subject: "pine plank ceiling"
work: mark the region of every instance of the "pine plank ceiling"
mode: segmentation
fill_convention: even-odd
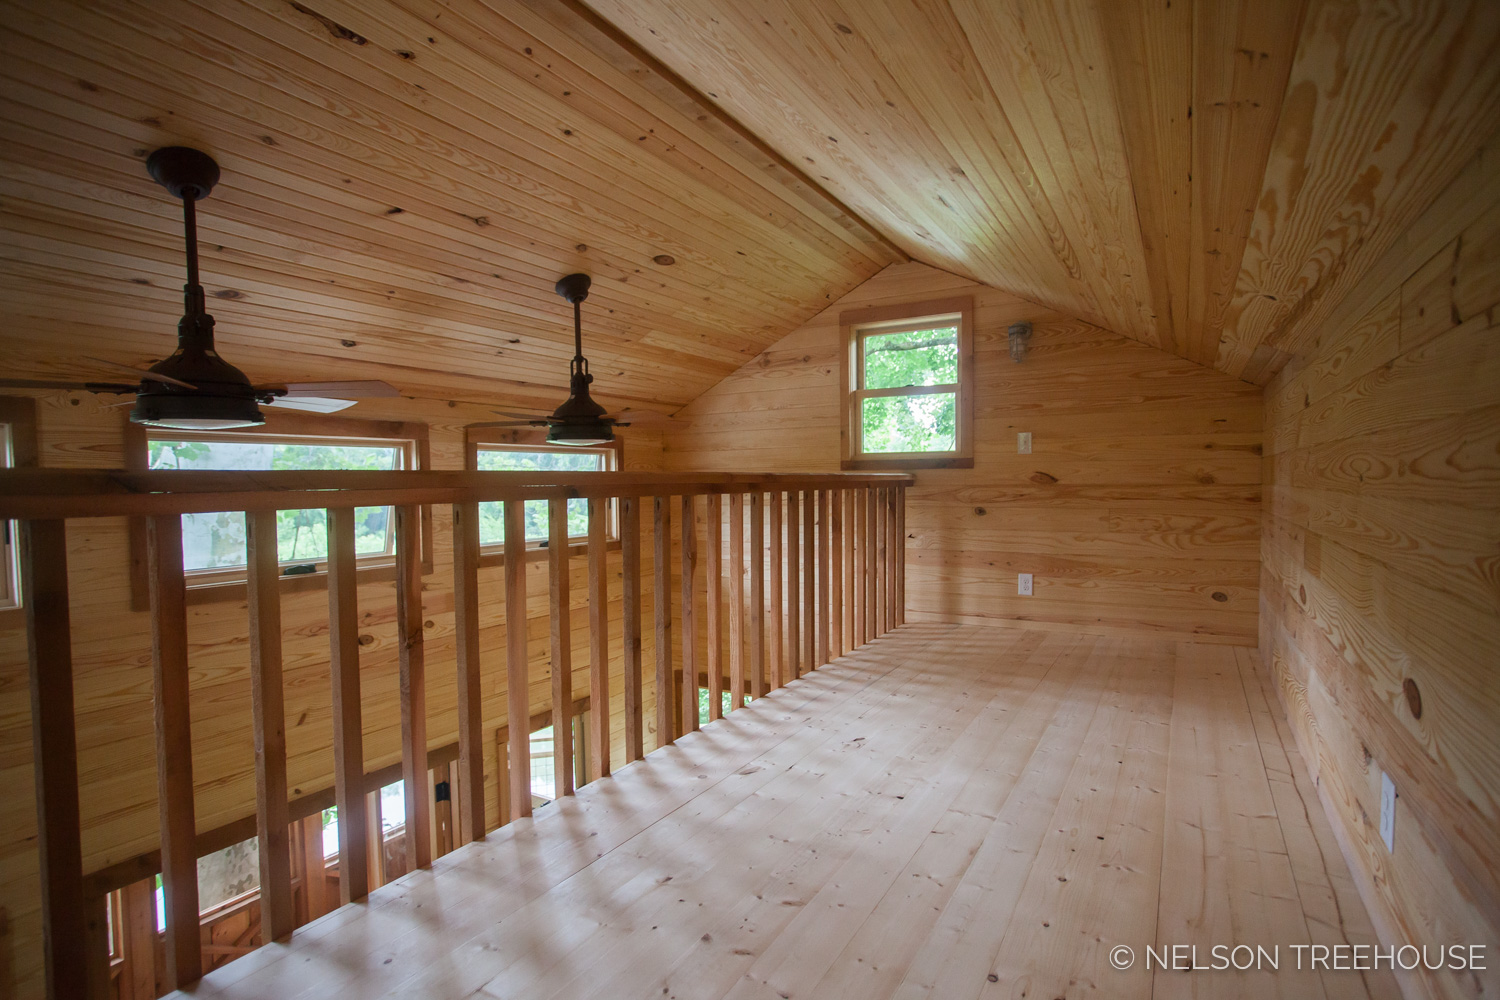
[[[601,396],[612,405],[682,405],[881,267],[910,255],[1257,383],[1267,381],[1317,330],[1357,281],[1369,280],[1410,223],[1492,138],[1500,115],[1500,5],[1489,0],[1370,3],[1305,0],[597,0],[148,0],[67,5],[29,0],[4,4],[0,51],[0,339],[13,375],[89,374],[75,353],[139,364],[166,353],[180,306],[179,209],[143,172],[145,153],[162,144],[197,144],[221,160],[225,180],[202,210],[206,279],[226,354],[258,379],[379,377],[416,396],[550,403],[567,380],[568,308],[550,289],[558,275],[584,269],[597,280],[584,320]]]

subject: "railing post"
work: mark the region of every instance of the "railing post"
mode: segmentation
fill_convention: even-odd
[[[764,629],[765,615],[764,582],[765,570],[763,493],[757,489],[751,493],[750,516],[751,585],[749,626],[750,632],[750,691],[752,699],[759,699],[765,695],[765,638]]]
[[[276,510],[246,512],[247,582],[252,707],[256,769],[258,858],[259,862],[262,940],[283,940],[295,927],[292,896],[280,607],[277,514]]]
[[[770,668],[769,688],[773,690],[784,685],[787,679],[787,660],[784,642],[785,620],[783,585],[785,570],[783,552],[783,495],[780,490],[773,490],[770,494],[770,527],[769,560],[770,594],[769,600],[770,632],[769,642]]]
[[[677,701],[674,690],[671,656],[670,563],[671,546],[670,537],[670,499],[664,496],[655,496],[653,500],[653,567],[654,589],[653,596],[655,635],[655,690],[658,738],[658,747],[670,744],[675,740],[674,714],[673,707]]]
[[[744,604],[744,524],[743,493],[730,493],[730,599],[729,603],[730,619],[730,668],[731,710],[743,707],[745,694],[744,645],[745,609]]]
[[[635,497],[620,498],[620,524],[622,567],[622,625],[623,695],[625,718],[625,746],[627,763],[641,759],[644,755],[642,704],[642,675],[640,528],[640,499]]]
[[[816,555],[817,585],[816,601],[817,615],[817,641],[814,661],[816,666],[826,665],[830,659],[830,569],[831,565],[830,544],[831,533],[830,518],[830,490],[818,490],[817,495],[817,551]]]
[[[830,518],[829,567],[828,577],[829,587],[828,603],[830,634],[829,659],[841,658],[845,650],[844,629],[844,614],[843,557],[844,489],[835,489],[830,492],[829,514]]]
[[[459,756],[457,770],[456,845],[485,838],[486,833],[483,757],[483,739],[478,574],[480,543],[478,503],[472,501],[453,504],[453,532],[457,705],[459,729]]]
[[[881,487],[876,490],[876,526],[877,564],[878,570],[876,591],[877,595],[877,622],[878,634],[882,635],[888,630],[889,590],[889,559],[888,530],[889,512],[886,500],[886,487]]]
[[[855,544],[857,529],[855,516],[857,492],[853,487],[842,491],[841,508],[843,512],[843,599],[839,614],[844,626],[844,637],[843,651],[847,652],[858,646],[856,628],[856,587]]]
[[[572,700],[571,625],[570,615],[571,597],[568,500],[561,498],[548,499],[549,634],[550,638],[552,715],[555,797],[559,799],[574,792],[573,754],[571,716]]]
[[[787,531],[786,548],[787,598],[787,654],[782,683],[787,683],[800,677],[801,671],[800,655],[801,651],[800,613],[801,609],[800,576],[800,490],[789,490],[786,495],[787,504],[786,513]]]
[[[866,487],[863,492],[864,514],[863,532],[864,560],[864,610],[865,616],[864,641],[868,642],[878,635],[877,603],[878,599],[878,565],[876,541],[877,520],[876,516],[877,504],[875,487]]]
[[[886,604],[887,608],[886,619],[888,631],[895,628],[897,624],[898,592],[898,529],[897,525],[898,513],[897,486],[890,486],[885,489],[886,509]]]
[[[706,543],[707,555],[706,578],[706,610],[707,654],[706,661],[709,721],[722,718],[723,689],[722,658],[723,633],[722,628],[722,499],[719,493],[711,493],[706,496]]]
[[[904,625],[906,620],[906,488],[903,484],[898,490],[897,523],[897,622]]]
[[[816,541],[817,491],[805,489],[802,494],[803,498],[803,616],[803,652],[801,665],[803,672],[810,673],[819,666],[816,649],[817,617]]]
[[[590,680],[590,757],[593,778],[600,779],[611,775],[611,715],[609,677],[608,604],[608,558],[606,525],[607,505],[602,499],[592,498],[588,500],[588,581],[591,639]]]
[[[402,732],[402,763],[408,870],[430,867],[432,858],[430,820],[432,797],[427,760],[427,733],[423,611],[421,597],[420,511],[416,505],[400,505],[395,508],[397,561],[396,586],[397,620]]]
[[[167,976],[169,988],[182,989],[196,982],[202,976],[190,714],[185,585],[182,554],[181,517],[177,513],[151,516],[148,528],[148,574],[153,633],[153,668],[156,740]]]
[[[59,519],[21,522],[21,568],[27,624],[32,739],[46,990],[51,999],[90,996],[87,971],[90,963],[88,921],[83,880],[73,681],[65,522]]]
[[[529,734],[529,679],[527,617],[525,515],[523,501],[513,500],[504,503],[504,574],[506,589],[508,758],[510,797],[510,813],[513,819],[532,816],[530,783]],[[503,773],[498,780],[505,781]]]
[[[335,786],[340,858],[340,895],[342,904],[360,900],[368,895],[368,815],[364,790],[362,715],[359,669],[359,646],[357,608],[355,511],[351,508],[332,508],[327,511],[328,553],[328,586],[330,633],[330,673],[335,764]]]
[[[683,494],[680,503],[680,546],[681,578],[680,616],[682,623],[681,645],[683,674],[681,712],[681,730],[683,734],[698,731],[699,723],[696,646],[697,640],[694,595],[694,580],[696,573],[696,533],[694,495]]]

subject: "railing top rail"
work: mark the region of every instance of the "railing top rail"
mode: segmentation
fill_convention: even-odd
[[[273,510],[573,498],[601,498],[906,485],[915,480],[907,473],[817,473],[813,474],[609,472],[339,471],[160,471],[15,469],[0,471],[0,519],[47,519],[233,511]]]

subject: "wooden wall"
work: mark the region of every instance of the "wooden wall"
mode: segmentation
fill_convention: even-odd
[[[69,551],[85,866],[90,872],[158,846],[149,616],[129,609],[127,526],[124,518],[70,522]],[[0,799],[0,996],[41,994],[41,949],[25,628],[12,614],[0,628],[0,778],[7,792]],[[255,812],[245,602],[190,605],[189,622],[197,818],[200,832]],[[294,795],[332,786],[326,590],[284,595],[283,613],[289,784]],[[364,583],[359,587],[366,768],[371,771],[400,760],[394,582]],[[79,392],[38,399],[41,464],[47,467],[124,467],[124,412]],[[436,563],[424,581],[430,743],[436,748],[457,739],[450,510],[435,507]],[[428,422],[433,468],[462,469],[464,423],[494,418],[490,408],[431,399],[368,400],[350,415]],[[502,565],[480,570],[485,747],[495,746],[493,730],[505,722],[506,700]],[[546,561],[528,564],[532,711],[550,707]],[[572,571],[574,697],[588,694],[589,651],[585,559],[576,557]],[[620,650],[620,560],[610,554],[613,761],[624,761]],[[647,515],[643,546],[645,747],[655,749],[650,519]],[[660,438],[632,428],[624,450],[627,468],[659,467]],[[494,758],[486,756],[486,796],[491,825],[498,822]]]
[[[1500,187],[1490,146],[1406,232],[1343,301],[1310,349],[1268,386],[1266,398],[1266,494],[1260,647],[1278,678],[1291,722],[1384,941],[1417,944],[1486,944],[1493,971],[1500,942],[1500,336],[1495,313],[1500,297]],[[1407,996],[1491,997],[1500,986],[1500,972],[1476,975],[1444,973],[1405,982]],[[1379,833],[1381,771],[1388,772],[1398,790],[1394,852],[1386,850]],[[1420,696],[1420,719],[1403,688],[1409,681]]]
[[[976,467],[968,470],[922,470],[908,496],[908,620],[1006,624],[1107,633],[1139,633],[1250,645],[1256,636],[1260,514],[1261,393],[1258,388],[1005,293],[915,262],[889,267],[777,343],[678,414],[686,426],[667,435],[663,461],[671,469],[813,471],[839,468],[838,311],[969,293],[976,298]],[[1023,318],[1036,324],[1028,358],[1019,366],[1008,358],[1007,325]],[[1034,573],[1035,597],[1016,596],[1016,573]],[[1016,454],[1016,432],[1033,433],[1033,454]]]

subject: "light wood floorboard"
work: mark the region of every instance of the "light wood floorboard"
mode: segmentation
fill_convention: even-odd
[[[1156,640],[931,624],[905,626],[553,805],[386,887],[205,978],[194,997],[731,998],[1262,997],[1395,998],[1389,973],[1297,970],[1293,945],[1373,944],[1373,934],[1254,650]],[[1279,946],[1280,971],[1163,971],[1145,968],[1147,946],[1197,945],[1199,964],[1211,963],[1213,944]],[[1112,948],[1133,947],[1136,963],[1122,972],[1109,964]]]

